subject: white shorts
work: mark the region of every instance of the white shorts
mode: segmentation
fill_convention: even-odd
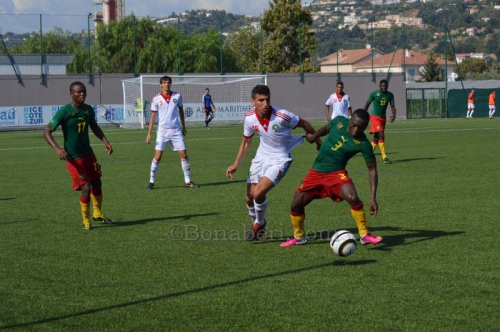
[[[495,110],[495,105],[489,105],[489,110]]]
[[[270,179],[275,185],[285,176],[293,160],[292,158],[286,159],[277,160],[263,159],[257,160],[254,158],[252,162],[247,180],[247,183],[258,183],[261,178],[266,177]]]
[[[184,139],[184,135],[180,129],[170,129],[158,128],[157,132],[157,136],[155,150],[164,151],[169,142],[171,144],[171,148],[173,151],[186,150]]]
[[[474,103],[468,103],[468,109],[474,109],[475,107]]]

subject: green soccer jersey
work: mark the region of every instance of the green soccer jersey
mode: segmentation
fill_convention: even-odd
[[[329,173],[345,169],[348,161],[357,153],[361,152],[364,158],[365,162],[370,162],[374,160],[373,149],[370,142],[363,132],[357,139],[348,133],[349,120],[342,116],[337,116],[329,122],[330,130],[329,134],[324,139],[315,161],[314,160],[313,169],[322,173]]]
[[[95,113],[93,108],[89,105],[83,103],[81,111],[75,108],[70,104],[67,104],[59,109],[48,125],[52,131],[55,131],[60,124],[62,128],[64,139],[64,149],[68,154],[67,161],[79,157],[87,157],[93,153],[90,143],[88,129],[90,124],[96,124]]]
[[[371,114],[382,118],[386,118],[386,111],[389,104],[394,106],[394,96],[391,92],[387,91],[383,93],[379,90],[378,90],[371,93],[368,98],[368,102],[373,103],[372,106]]]

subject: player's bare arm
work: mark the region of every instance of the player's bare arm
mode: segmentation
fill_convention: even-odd
[[[367,101],[365,104],[364,109],[366,111],[368,111],[368,109],[371,103]]]
[[[303,128],[305,131],[307,137],[307,134],[313,134],[315,133],[315,129],[313,127],[308,121],[301,118],[298,123],[297,126]],[[321,146],[322,142],[323,141],[319,138],[317,138],[313,141],[316,143],[318,151]]]
[[[154,124],[156,116],[156,112],[151,111],[150,120],[149,124],[148,131],[146,139],[146,143],[149,144],[151,141],[151,134]]]
[[[44,131],[43,135],[46,141],[55,151],[58,156],[61,160],[66,160],[66,159],[68,155],[66,151],[60,147],[54,139],[52,135],[52,130],[47,126]]]
[[[306,136],[306,140],[310,143],[317,142],[315,141],[319,139],[319,137],[322,137],[328,134],[330,130],[330,128],[328,124],[326,124],[315,132],[311,134],[309,132]]]
[[[183,106],[179,106],[179,116],[181,124],[182,132],[185,137],[187,135],[187,131],[185,125],[185,117],[184,113]]]
[[[369,180],[371,193],[370,200],[370,215],[371,213],[375,218],[378,212],[378,204],[376,199],[376,195],[378,184],[378,176],[376,160],[374,159],[372,162],[366,163],[369,173]]]
[[[394,122],[396,115],[396,109],[394,105],[391,105],[391,109],[392,115],[390,117],[390,123]]]
[[[105,148],[108,152],[107,154],[110,155],[113,153],[113,149],[111,145],[105,136],[101,128],[96,124],[91,124],[90,127],[96,137],[103,141]]]
[[[245,156],[252,142],[252,137],[243,137],[242,141],[239,148],[236,158],[233,164],[227,168],[226,172],[226,176],[230,178],[231,180],[233,179],[233,175],[237,170],[241,162]]]
[[[331,119],[330,113],[330,109],[329,105],[325,105],[326,109],[326,117],[327,121],[330,121]]]

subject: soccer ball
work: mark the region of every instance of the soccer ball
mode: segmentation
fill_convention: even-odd
[[[332,237],[330,241],[330,246],[334,253],[342,257],[348,256],[352,254],[356,249],[357,241],[353,234],[346,230],[340,230],[335,233]]]

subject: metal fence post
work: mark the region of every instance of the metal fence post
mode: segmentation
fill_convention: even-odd
[[[40,14],[40,85],[43,85],[44,83],[43,60],[43,39],[42,20],[42,14]]]
[[[91,83],[91,75],[92,71],[91,64],[91,53],[90,30],[90,21],[92,14],[90,13],[89,12],[87,26],[88,30],[87,31],[88,49],[88,83]]]

